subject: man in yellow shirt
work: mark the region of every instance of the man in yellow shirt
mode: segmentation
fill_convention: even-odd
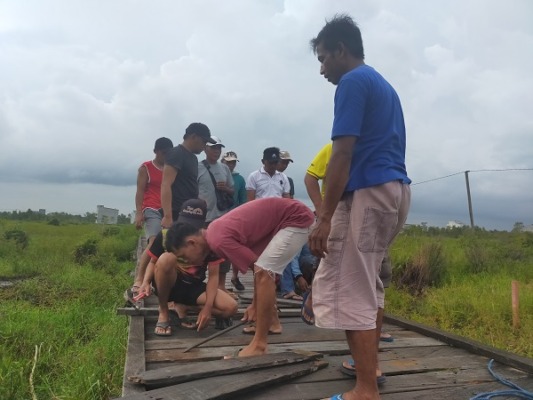
[[[325,193],[326,182],[325,181],[327,167],[332,153],[332,143],[329,142],[318,152],[308,168],[305,176],[304,181],[308,194],[315,208],[315,214],[318,214],[322,203],[322,199]],[[319,182],[322,179],[322,186],[320,189]]]

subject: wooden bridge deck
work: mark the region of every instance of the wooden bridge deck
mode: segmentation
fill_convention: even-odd
[[[255,400],[264,399],[290,400],[299,399],[321,399],[351,389],[354,379],[339,372],[342,361],[350,358],[343,332],[320,329],[302,323],[299,317],[299,309],[281,306],[282,335],[269,335],[269,353],[279,358],[270,360],[265,356],[237,362],[221,359],[248,343],[252,337],[242,333],[242,326],[230,331],[185,353],[184,349],[217,332],[213,323],[202,332],[181,329],[174,324],[172,337],[160,337],[153,334],[157,317],[157,299],[152,295],[138,312],[128,309],[121,309],[117,313],[130,316],[129,339],[124,377],[123,396],[129,399],[188,399],[193,400],[223,398]],[[390,343],[380,342],[379,364],[388,381],[379,388],[383,400],[426,399],[468,399],[481,392],[510,389],[494,379],[488,371],[487,364],[491,358],[495,359],[494,371],[526,390],[533,391],[533,360],[497,350],[463,338],[396,318],[387,315],[383,330],[392,334],[395,340]],[[317,352],[319,356],[298,364],[280,365],[295,357],[292,351]],[[242,280],[247,289],[244,293],[251,297],[251,276],[245,276]],[[261,362],[276,366],[266,369],[255,369]],[[240,316],[247,303],[241,300]],[[216,371],[227,374],[216,377]],[[145,381],[146,385],[134,382]]]

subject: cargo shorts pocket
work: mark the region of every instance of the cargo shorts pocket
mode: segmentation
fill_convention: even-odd
[[[369,207],[365,209],[363,224],[358,242],[358,247],[361,252],[383,252],[388,248],[394,236],[398,222],[398,213],[395,211],[385,211],[378,209]]]

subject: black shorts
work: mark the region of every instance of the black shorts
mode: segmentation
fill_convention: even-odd
[[[206,291],[206,283],[198,279],[190,278],[184,278],[179,274],[175,283],[170,293],[168,301],[173,301],[180,304],[188,305],[192,306],[197,305],[197,300],[201,294]]]

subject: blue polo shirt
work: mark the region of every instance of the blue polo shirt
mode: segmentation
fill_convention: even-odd
[[[349,180],[345,189],[346,192],[382,184],[396,180],[409,184],[411,181],[407,175],[405,164],[406,137],[404,120],[400,100],[394,88],[376,71],[371,66],[361,65],[342,76],[338,84],[335,95],[334,119],[332,131],[332,140],[344,136],[353,136],[357,137],[350,168]]]

